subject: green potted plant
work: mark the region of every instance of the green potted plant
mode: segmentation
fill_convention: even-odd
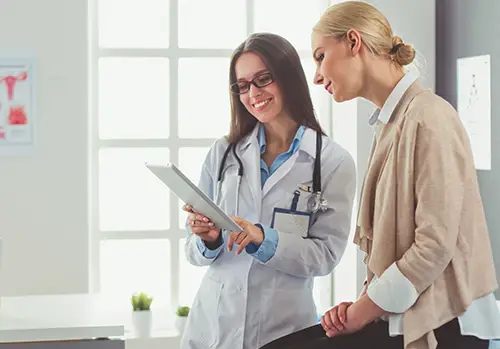
[[[176,316],[175,325],[177,330],[182,334],[183,331],[187,320],[188,314],[189,316],[190,307],[186,306],[179,306],[176,311]]]
[[[146,337],[150,335],[152,326],[152,319],[151,304],[154,299],[144,292],[143,292],[133,294],[131,298],[132,310],[132,321],[134,329],[135,334],[139,337]]]

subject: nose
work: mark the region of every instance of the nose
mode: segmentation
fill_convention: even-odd
[[[250,97],[254,97],[258,96],[263,93],[262,92],[261,89],[254,85],[255,84],[250,84],[249,93]]]
[[[324,80],[324,77],[321,75],[319,67],[317,67],[314,77],[314,81],[313,79],[314,84],[318,85],[322,85]]]

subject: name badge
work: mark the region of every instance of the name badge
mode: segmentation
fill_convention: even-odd
[[[279,208],[274,208],[272,219],[271,227],[276,230],[282,232],[295,234],[305,238],[308,236],[309,229],[310,227],[312,214],[308,212],[304,212]]]

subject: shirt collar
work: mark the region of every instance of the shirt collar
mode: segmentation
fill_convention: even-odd
[[[292,142],[288,151],[295,151],[298,147],[303,136],[305,131],[305,128],[302,124],[298,129]],[[258,136],[258,140],[260,148],[260,153],[263,154],[266,150],[266,143],[264,127],[262,123],[260,123],[259,126]]]
[[[403,77],[398,83],[392,91],[387,99],[381,109],[376,109],[371,116],[369,120],[369,125],[374,125],[378,120],[387,125],[396,107],[407,90],[419,77],[418,71],[410,70]]]

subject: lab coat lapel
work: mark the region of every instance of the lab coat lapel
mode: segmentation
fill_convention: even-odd
[[[260,220],[262,201],[261,179],[260,168],[260,151],[258,143],[257,134],[258,127],[256,127],[253,132],[242,141],[240,147],[240,157],[243,164],[244,170],[243,178],[249,185],[253,201],[255,204],[256,211]]]
[[[297,151],[284,163],[269,177],[264,185],[262,192],[263,199],[269,191],[284,177],[285,177],[294,166],[298,156],[299,152]]]

